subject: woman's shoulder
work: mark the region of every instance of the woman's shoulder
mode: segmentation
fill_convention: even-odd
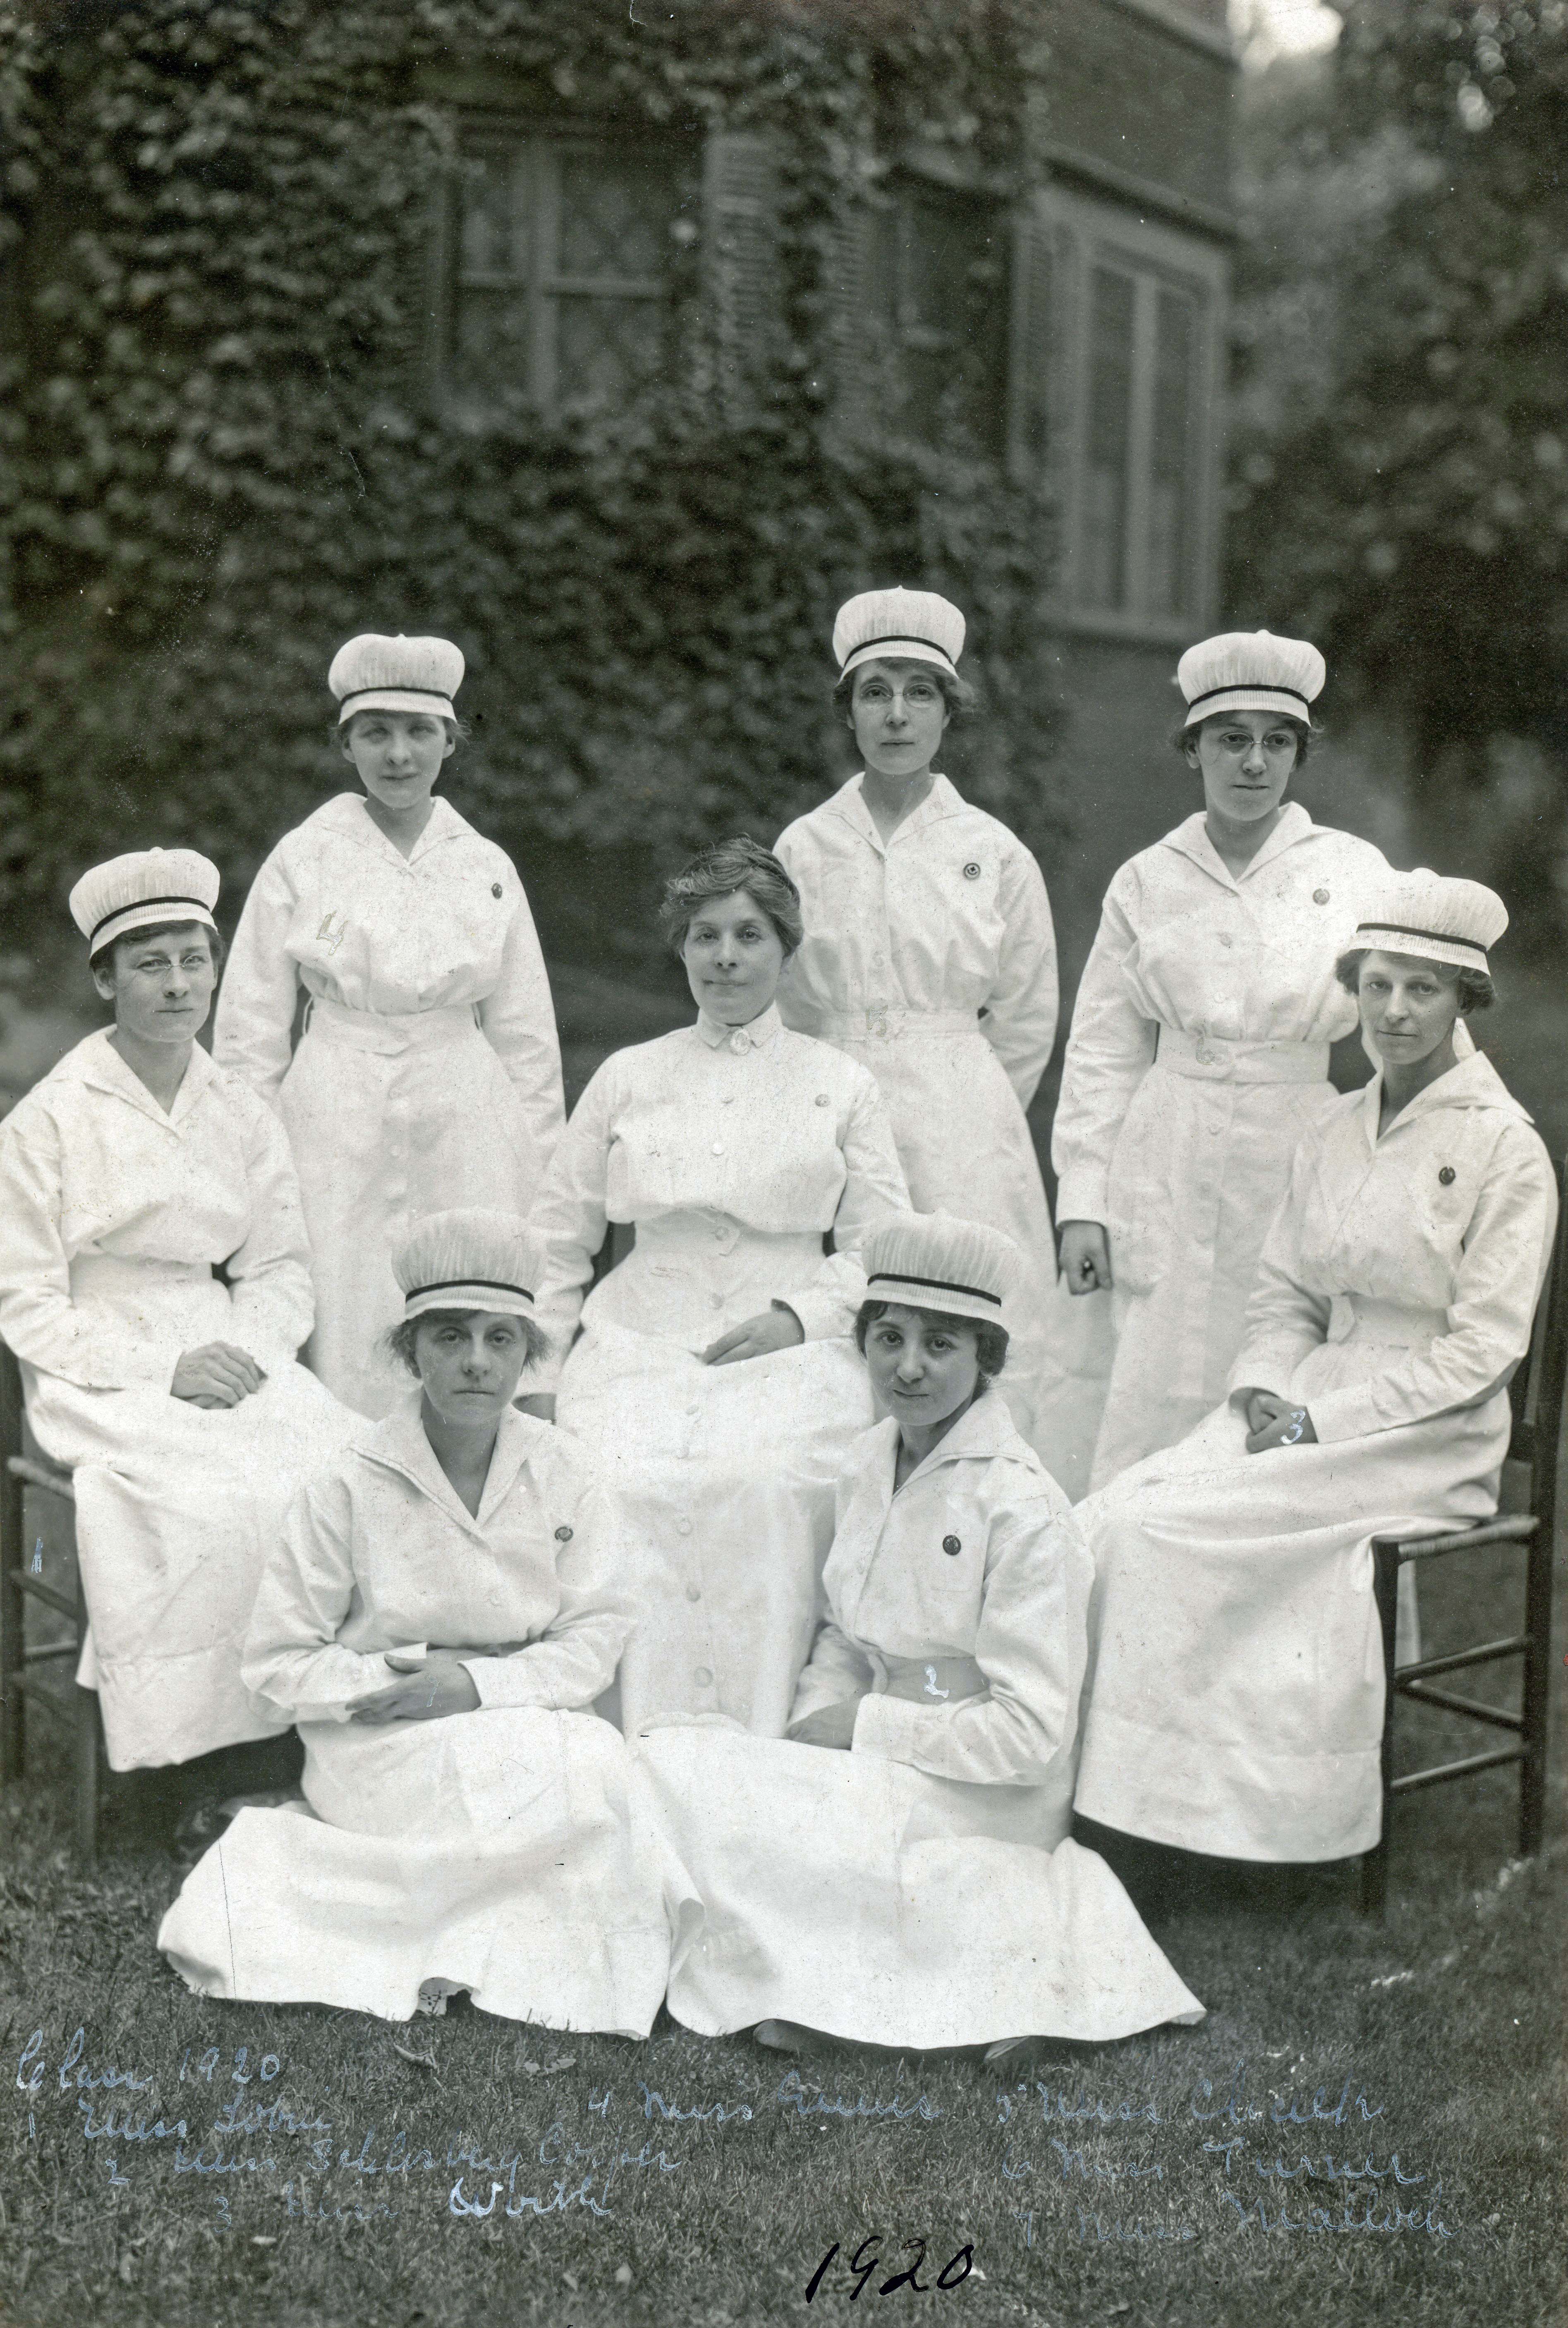
[[[784,852],[787,847],[807,840],[819,840],[843,826],[849,803],[859,785],[860,778],[859,773],[841,784],[823,800],[791,821],[780,832],[774,845],[775,855]]]

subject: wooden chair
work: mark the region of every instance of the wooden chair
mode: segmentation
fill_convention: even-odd
[[[19,1368],[12,1351],[0,1342],[0,1784],[23,1776],[27,1742],[27,1708],[38,1705],[62,1725],[70,1741],[74,1776],[75,1840],[80,1857],[89,1865],[96,1858],[105,1758],[98,1694],[77,1685],[74,1676],[87,1621],[73,1536],[68,1557],[70,1590],[47,1581],[28,1549],[25,1499],[29,1490],[54,1500],[73,1514],[74,1494],[70,1475],[29,1449]],[[30,1600],[70,1620],[70,1636],[31,1644],[26,1639],[26,1609]]]
[[[1535,1316],[1530,1351],[1509,1385],[1512,1428],[1501,1500],[1506,1508],[1490,1521],[1446,1535],[1374,1539],[1375,1595],[1381,1628],[1386,1688],[1381,1755],[1383,1801],[1380,1841],[1361,1859],[1360,1894],[1363,1912],[1380,1918],[1385,1914],[1392,1809],[1396,1799],[1413,1791],[1516,1762],[1520,1767],[1519,1853],[1533,1855],[1541,1844],[1545,1808],[1557,1465],[1568,1352],[1568,1214],[1560,1207],[1555,1245]],[[1462,1649],[1396,1666],[1394,1642],[1399,1576],[1403,1567],[1501,1545],[1513,1546],[1526,1556],[1523,1630]],[[1509,1732],[1514,1742],[1394,1777],[1392,1768],[1394,1706],[1400,1697]],[[1522,1699],[1517,1713],[1478,1702],[1434,1684],[1434,1677],[1516,1657],[1523,1659]]]

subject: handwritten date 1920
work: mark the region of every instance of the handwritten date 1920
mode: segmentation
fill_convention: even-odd
[[[906,2243],[899,2252],[915,2251],[914,2265],[887,2277],[876,2292],[882,2297],[905,2289],[921,2293],[955,2288],[968,2277],[973,2267],[973,2245],[962,2245],[932,2281],[921,2281],[916,2275],[925,2262],[927,2241],[918,2238]],[[865,2261],[867,2248],[874,2249],[880,2235],[874,2231],[863,2240],[846,2267],[857,2281],[849,2300],[854,2302],[886,2260],[874,2251]],[[840,2249],[836,2240],[820,2261],[804,2291],[805,2303],[812,2303],[833,2260]]]

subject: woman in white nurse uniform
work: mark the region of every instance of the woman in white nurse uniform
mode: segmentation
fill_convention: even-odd
[[[329,671],[343,751],[365,789],[332,799],[277,845],[256,878],[240,917],[215,1019],[214,1056],[280,1108],[298,1170],[315,1266],[316,1319],[308,1361],[338,1397],[374,1418],[399,1394],[380,1339],[399,1312],[390,1259],[413,1220],[439,1206],[467,1203],[526,1213],[564,1120],[559,1055],[549,984],[527,899],[511,859],[432,792],[458,733],[452,699],[464,675],[463,655],[446,640],[363,635],[340,648]],[[291,1058],[291,1037],[301,988],[307,999],[305,1033]]]
[[[675,2018],[708,2035],[754,2025],[763,2044],[796,2051],[809,2030],[861,2042],[922,2048],[986,2043],[1003,2054],[1022,2036],[1103,2042],[1170,2020],[1197,2021],[1203,2012],[1152,1941],[1108,1866],[1068,1837],[1091,1567],[1066,1499],[1017,1432],[993,1382],[1009,1354],[1008,1319],[1021,1274],[1018,1252],[998,1231],[938,1216],[889,1223],[864,1243],[868,1297],[856,1327],[883,1418],[856,1444],[839,1488],[837,1527],[824,1578],[829,1611],[798,1687],[784,1741],[665,1727],[638,1741],[637,1755],[672,1851],[667,1879],[675,1945],[668,2001]]]
[[[1103,1826],[1202,1853],[1261,1861],[1321,1861],[1361,1853],[1378,1840],[1384,1675],[1369,1546],[1373,1535],[1454,1528],[1492,1515],[1511,1427],[1507,1382],[1527,1349],[1557,1211],[1553,1171],[1543,1144],[1483,1054],[1456,1050],[1460,1014],[1491,1001],[1487,951],[1507,925],[1502,902],[1479,885],[1422,872],[1392,878],[1356,933],[1338,971],[1382,1068],[1365,1090],[1338,1098],[1301,1142],[1258,1272],[1228,1399],[1179,1445],[1149,1458],[1077,1508],[1097,1569],[1090,1685],[1076,1807]]]
[[[274,1113],[240,1081],[216,1066],[194,1039],[207,1015],[222,952],[213,919],[221,877],[208,859],[186,849],[118,857],[82,876],[70,896],[100,996],[115,1004],[116,1025],[88,1037],[22,1099],[0,1129],[0,1331],[20,1361],[29,1420],[43,1451],[73,1472],[76,1534],[90,1629],[80,1679],[99,1692],[109,1760],[116,1769],[170,1764],[284,1731],[287,1718],[253,1703],[240,1679],[239,1651],[257,1585],[293,1489],[342,1445],[353,1419],[295,1359],[313,1320],[308,1248],[287,1142]]]
[[[298,1723],[305,1746],[304,1806],[243,1811],[192,1873],[163,1923],[158,1944],[199,1994],[283,2002],[315,2001],[402,2021],[464,1989],[484,2011],[548,2026],[645,2035],[662,1996],[669,1953],[653,1851],[634,1835],[626,1752],[617,1732],[586,1709],[610,1680],[629,1619],[615,1517],[573,1441],[513,1407],[520,1377],[544,1348],[532,1312],[544,1255],[517,1219],[462,1208],[421,1222],[396,1259],[405,1312],[391,1346],[418,1385],[389,1418],[359,1425],[351,1448],[296,1499],[255,1604],[244,1669],[259,1698]]]
[[[1333,1111],[1338,1095],[1328,1080],[1329,1046],[1355,1028],[1355,1007],[1334,976],[1366,897],[1389,870],[1373,844],[1316,823],[1284,793],[1309,750],[1311,709],[1326,671],[1316,647],[1262,632],[1220,635],[1188,651],[1177,670],[1188,712],[1177,746],[1202,780],[1206,806],[1115,874],[1075,1003],[1053,1133],[1063,1278],[1077,1297],[1110,1288],[1115,1347],[1090,1481],[1097,1488],[1145,1454],[1175,1442],[1224,1396],[1259,1253],[1301,1139]]]
[[[855,1251],[869,1225],[908,1203],[885,1111],[871,1075],[838,1051],[784,1028],[774,1001],[781,966],[801,939],[797,893],[775,858],[744,838],[709,849],[668,887],[661,919],[699,1005],[695,1025],[611,1056],[579,1099],[531,1218],[549,1254],[540,1319],[563,1355],[580,1317],[584,1334],[559,1373],[559,1422],[581,1438],[625,1513],[635,1624],[621,1665],[621,1715],[628,1731],[671,1711],[723,1716],[768,1736],[781,1734],[817,1619],[819,1577],[831,1532],[833,1483],[850,1440],[870,1419],[869,1396],[850,1335],[865,1282]],[[608,1223],[635,1223],[634,1250],[583,1300]]]
[[[800,889],[806,934],[780,983],[780,1009],[787,1024],[838,1046],[872,1072],[886,1101],[913,1203],[1000,1226],[1024,1253],[1028,1280],[1004,1394],[1015,1420],[1055,1475],[1082,1488],[1095,1417],[1068,1376],[1056,1310],[1056,1260],[1048,1206],[1026,1115],[1056,1036],[1058,990],[1054,929],[1044,880],[1030,851],[1000,821],[966,802],[934,765],[946,727],[973,699],[956,668],[966,632],[962,613],[938,595],[899,588],[861,593],[839,610],[832,638],[840,673],[834,697],[865,760],[863,771],[779,836],[776,851]]]

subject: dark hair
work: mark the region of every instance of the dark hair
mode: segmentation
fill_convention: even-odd
[[[1496,1000],[1496,990],[1489,973],[1470,967],[1433,962],[1433,967],[1441,971],[1451,971],[1455,974],[1460,1016],[1491,1008]],[[1338,981],[1351,995],[1358,995],[1359,978],[1362,966],[1369,952],[1394,950],[1360,946],[1349,949],[1338,957],[1334,967]],[[1428,962],[1433,958],[1412,954],[1401,958]]]
[[[204,922],[188,919],[158,923],[136,928],[117,935],[97,949],[89,957],[89,972],[111,978],[115,975],[116,957],[120,947],[129,944],[147,943],[158,937],[193,928],[200,929],[208,941],[215,976],[221,974],[226,956],[226,945],[221,933]]]
[[[1291,729],[1296,738],[1297,749],[1291,773],[1307,764],[1314,739],[1320,739],[1326,731],[1320,724],[1287,714],[1277,714],[1278,723]],[[1172,733],[1169,739],[1174,749],[1185,757],[1188,749],[1195,744],[1197,737],[1211,719],[1226,718],[1225,712],[1204,715],[1196,720],[1184,724]]]
[[[418,1378],[417,1341],[420,1328],[464,1321],[472,1313],[466,1310],[440,1308],[429,1310],[411,1319],[404,1319],[393,1326],[383,1338],[383,1347],[391,1358]],[[524,1371],[532,1367],[549,1354],[549,1338],[532,1319],[521,1312],[495,1312],[496,1316],[510,1316],[521,1328],[525,1347]]]
[[[950,719],[962,719],[974,713],[978,703],[977,691],[965,678],[916,657],[893,655],[884,659],[892,663],[911,663],[922,668],[941,690]],[[831,699],[835,708],[848,718],[852,711],[854,682],[865,664],[841,675],[833,688]]]
[[[803,935],[799,891],[777,857],[743,834],[709,846],[666,884],[659,911],[660,927],[672,953],[681,960],[690,920],[705,903],[744,890],[768,918],[784,948],[786,958],[796,951]]]
[[[853,1330],[857,1347],[864,1356],[868,1328],[894,1306],[911,1308],[925,1325],[944,1330],[968,1329],[975,1336],[977,1359],[983,1385],[1000,1374],[1005,1365],[1009,1338],[1007,1330],[997,1323],[912,1304],[897,1304],[883,1299],[867,1299],[859,1307]]]

